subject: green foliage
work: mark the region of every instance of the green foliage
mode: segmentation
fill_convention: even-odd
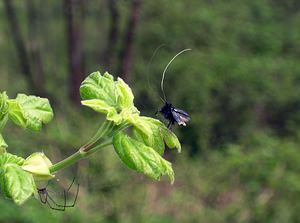
[[[113,137],[113,144],[117,153],[121,159],[128,167],[144,174],[154,179],[159,180],[161,175],[168,175],[173,184],[174,179],[174,173],[170,163],[165,160],[160,156],[164,154],[164,142],[171,148],[177,147],[180,152],[181,146],[175,134],[170,131],[167,127],[158,120],[146,117],[139,116],[139,112],[135,107],[133,101],[134,97],[130,88],[120,77],[116,82],[111,75],[106,72],[102,77],[99,71],[89,75],[83,82],[80,88],[81,95],[83,99],[82,104],[87,106],[98,112],[106,114],[107,120],[112,121],[117,126],[127,125],[130,124],[134,126],[133,130],[135,137],[135,139],[120,133],[115,133]]]
[[[136,138],[137,139],[142,142],[156,150],[160,155],[164,154],[165,143],[170,148],[177,148],[179,153],[181,150],[181,146],[179,141],[176,135],[167,128],[164,124],[157,120],[152,118],[146,117],[141,116],[141,117],[137,119],[132,121],[132,123],[134,127],[133,131]]]
[[[15,155],[8,153],[6,153],[0,156],[0,164],[1,166],[12,163],[14,164],[21,165],[23,164],[25,160],[21,157],[19,157]]]
[[[1,189],[6,197],[12,199],[16,204],[21,205],[37,191],[33,177],[37,175],[43,179],[50,178],[49,166],[43,167],[40,162],[36,162],[37,160],[33,160],[33,156],[36,157],[36,153],[25,160],[22,158],[9,153],[5,150],[8,146],[4,140],[2,134],[0,134],[0,181]],[[0,130],[2,130],[6,124],[8,117],[16,124],[20,126],[31,130],[38,131],[42,128],[42,123],[47,123],[53,118],[53,112],[48,100],[46,99],[34,96],[28,96],[24,94],[18,94],[16,99],[9,99],[5,92],[0,94]]]
[[[78,171],[83,191],[75,208],[62,213],[54,212],[47,207],[42,207],[33,198],[20,207],[0,198],[0,221],[5,222],[39,222],[41,218],[46,222],[62,222],[67,220],[71,222],[145,222],[149,223],[182,222],[299,222],[299,184],[297,176],[299,172],[300,81],[299,48],[300,30],[299,25],[300,9],[298,0],[208,1],[199,0],[183,1],[143,1],[141,14],[133,45],[131,71],[128,75],[135,98],[135,105],[143,115],[154,115],[161,103],[159,99],[161,73],[170,59],[183,48],[193,48],[192,52],[175,60],[168,70],[165,81],[165,89],[168,100],[174,105],[187,111],[193,117],[186,128],[173,128],[182,140],[184,149],[181,155],[175,158],[171,150],[165,156],[172,161],[176,177],[175,185],[169,186],[165,181],[154,183],[124,168],[113,148],[100,151],[89,160],[89,164],[81,163]],[[69,74],[66,59],[65,23],[60,1],[43,1],[43,7],[38,8],[38,36],[46,82],[45,88],[56,101],[56,118],[38,135],[22,131],[9,124],[2,134],[11,151],[27,156],[41,149],[55,160],[68,155],[97,129],[103,117],[94,115],[88,110],[80,112],[73,108],[68,100]],[[107,4],[103,0],[100,8],[86,3],[85,36],[84,40],[85,68],[97,70],[107,54],[109,20]],[[5,14],[1,13],[0,46],[3,55],[0,59],[0,89],[8,89],[9,94],[34,91],[28,87],[26,77],[17,66],[18,56],[15,52]],[[136,127],[126,129],[128,136],[151,147],[161,155],[163,151],[161,140],[154,141]],[[26,1],[14,1],[20,26],[25,37],[29,36]],[[128,1],[117,1],[120,22],[119,31],[123,34],[129,12]],[[120,35],[111,54],[119,56],[123,35]],[[118,69],[119,57],[115,56],[109,68],[112,74]],[[156,48],[164,43],[166,47],[162,48],[151,58]],[[60,178],[73,176],[66,170]],[[67,188],[68,184],[61,180],[60,184]],[[31,38],[25,41],[29,49]],[[149,127],[142,129],[149,135]],[[84,178],[86,172],[90,173],[88,179]]]
[[[7,100],[8,102],[8,96],[7,98],[6,92],[2,92],[4,93],[0,93],[0,133],[6,124],[8,117],[8,105]]]
[[[16,204],[21,205],[36,192],[35,180],[45,180],[53,178],[49,171],[49,167],[51,166],[51,162],[41,153],[34,153],[25,160],[22,158],[7,152],[6,149],[8,146],[0,133],[0,183],[1,189],[6,197],[12,199]],[[43,123],[47,123],[52,119],[53,115],[52,109],[47,99],[33,96],[29,96],[19,93],[16,99],[8,99],[7,94],[4,92],[0,94],[0,125],[2,130],[6,124],[8,117],[16,124],[24,128],[37,131],[41,129]]]
[[[13,163],[11,164],[7,164],[3,166],[3,171],[1,179],[4,183],[2,186],[3,190],[8,198],[12,198],[14,202],[18,205],[22,204],[36,192],[36,188],[35,183],[31,174],[23,170],[20,166]]]
[[[36,152],[30,155],[26,160],[6,152],[7,145],[0,133],[0,181],[1,189],[6,197],[12,199],[16,204],[21,205],[30,197],[37,192],[35,183],[39,181],[47,181],[55,177],[52,173],[56,172],[76,162],[80,159],[89,156],[101,148],[113,143],[116,151],[120,158],[127,166],[156,180],[160,179],[161,175],[168,175],[172,184],[174,181],[174,173],[171,164],[160,156],[164,153],[164,142],[171,147],[176,147],[180,150],[181,147],[176,135],[166,128],[160,121],[149,118],[139,116],[139,112],[135,107],[133,101],[134,97],[131,90],[127,84],[121,79],[114,81],[113,76],[107,73],[102,76],[98,71],[88,76],[83,82],[80,88],[80,92],[83,99],[82,104],[92,108],[98,112],[104,113],[107,119],[92,138],[73,155],[53,165],[51,161],[42,152]],[[0,98],[0,112],[3,123],[7,114],[14,123],[24,128],[37,131],[41,129],[43,123],[48,123],[53,117],[53,112],[48,100],[43,98],[18,94],[17,99],[9,99],[4,92]],[[123,129],[133,124],[135,128],[135,134],[140,141],[131,138],[122,133]]]
[[[298,173],[300,169],[299,160],[299,152],[297,146],[294,142],[286,141],[281,142],[264,134],[255,134],[249,136],[248,140],[240,145],[232,145],[227,147],[227,152],[223,154],[214,152],[209,157],[201,166],[201,172],[198,173],[199,178],[205,180],[201,187],[198,187],[198,192],[206,198],[203,198],[211,203],[206,207],[201,218],[214,222],[221,218],[226,222],[297,222],[300,216],[298,212],[299,204],[298,204],[300,184],[300,178]],[[197,182],[192,182],[196,186]],[[210,214],[206,216],[205,212]]]
[[[5,153],[0,156],[0,168],[1,166],[0,175],[0,182],[1,188],[4,193],[6,197],[13,199],[14,202],[19,205],[23,204],[27,199],[31,197],[36,190],[34,181],[32,175],[21,168],[21,166],[24,162],[24,159],[16,156],[9,153]]]
[[[161,176],[167,174],[172,184],[174,181],[174,173],[172,168],[171,163],[165,160],[152,148],[140,142],[125,135],[126,134],[119,133],[114,136],[113,143],[115,149],[121,160],[130,168],[143,173],[148,176],[156,180],[159,180]]]
[[[118,108],[117,99],[118,101],[118,95],[115,94],[117,90],[112,76],[107,73],[106,73],[102,76],[99,72],[95,72],[91,74],[90,73],[89,77],[84,80],[81,85],[80,90],[81,97],[83,100],[98,99],[102,101],[106,102],[107,106]]]
[[[9,109],[8,113],[10,118],[15,124],[20,126],[31,130],[38,131],[42,129],[42,123],[46,124],[46,123],[50,122],[53,117],[53,112],[48,100],[48,99],[38,97],[34,96],[28,96],[24,94],[18,94],[16,99],[8,100]]]
[[[82,103],[84,105],[90,107],[96,111],[106,114],[107,119],[114,122],[118,125],[125,121],[131,118],[131,116],[139,113],[138,110],[134,107],[133,100],[133,95],[130,88],[119,78],[115,83],[112,76],[106,72],[102,77],[100,72],[95,72],[88,76],[83,82],[80,88],[80,93],[83,100]]]

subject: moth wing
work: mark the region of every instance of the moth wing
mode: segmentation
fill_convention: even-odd
[[[186,112],[182,110],[175,108],[173,110],[178,113],[187,117],[190,118],[189,114]]]
[[[180,125],[186,126],[186,121],[187,123],[190,119],[190,116],[185,111],[178,109],[174,109],[176,108],[172,109],[172,114],[177,123]]]

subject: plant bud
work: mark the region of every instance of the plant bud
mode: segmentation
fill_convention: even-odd
[[[55,177],[55,176],[50,173],[49,169],[52,165],[51,161],[46,157],[44,153],[40,152],[39,152],[31,154],[28,158],[27,158],[22,166],[22,169],[32,174],[36,182],[37,181],[44,181],[49,180]]]

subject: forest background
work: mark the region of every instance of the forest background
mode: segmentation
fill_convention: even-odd
[[[166,75],[165,88],[168,100],[191,114],[191,120],[186,127],[173,127],[182,142],[183,150],[181,155],[172,150],[166,154],[166,158],[172,161],[176,176],[174,186],[165,181],[155,182],[125,167],[110,148],[99,151],[96,157],[81,161],[75,166],[60,173],[59,181],[49,184],[55,192],[54,198],[61,197],[60,192],[69,185],[75,175],[80,184],[80,192],[76,206],[64,212],[54,211],[33,198],[22,206],[18,207],[1,196],[0,203],[0,222],[54,222],[145,222],[149,223],[190,222],[300,222],[300,216],[300,72],[300,2],[296,0],[260,0],[244,1],[192,0],[188,1],[170,0],[151,1],[141,0],[74,0],[52,1],[30,0],[23,1],[11,0],[1,0],[0,5],[0,89],[13,98],[18,92],[33,94],[49,98],[55,113],[55,119],[39,133],[24,132],[11,125],[4,132],[10,151],[25,157],[35,151],[44,151],[51,160],[58,161],[74,152],[98,127],[93,123],[104,118],[81,106],[78,89],[81,82],[89,73],[97,70],[108,71],[116,77],[120,76],[131,86],[135,95],[135,102],[142,113],[155,117],[155,113],[162,104],[160,86],[162,71],[173,56],[185,47],[193,49],[174,60]]]

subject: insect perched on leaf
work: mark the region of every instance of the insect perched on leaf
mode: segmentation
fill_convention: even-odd
[[[48,189],[47,191],[47,186],[42,188],[38,188],[37,190],[39,197],[41,203],[46,204],[52,209],[55,210],[61,211],[65,211],[66,208],[70,207],[74,207],[76,203],[79,191],[79,184],[77,184],[77,188],[75,197],[72,203],[73,204],[67,204],[67,194],[74,184],[75,178],[73,178],[73,180],[71,184],[67,190],[63,190],[63,195],[64,203],[62,204],[58,204],[50,195]]]
[[[161,113],[165,119],[169,121],[168,125],[166,126],[169,128],[176,123],[179,125],[187,126],[186,125],[186,121],[187,123],[190,119],[190,117],[188,113],[182,110],[175,108],[172,104],[167,102],[164,90],[164,80],[165,74],[168,68],[175,58],[184,52],[187,51],[192,50],[190,49],[184,49],[173,57],[170,61],[165,68],[163,72],[161,83],[161,88],[163,95],[164,98],[161,100],[165,103],[163,107],[157,112],[155,113]]]

